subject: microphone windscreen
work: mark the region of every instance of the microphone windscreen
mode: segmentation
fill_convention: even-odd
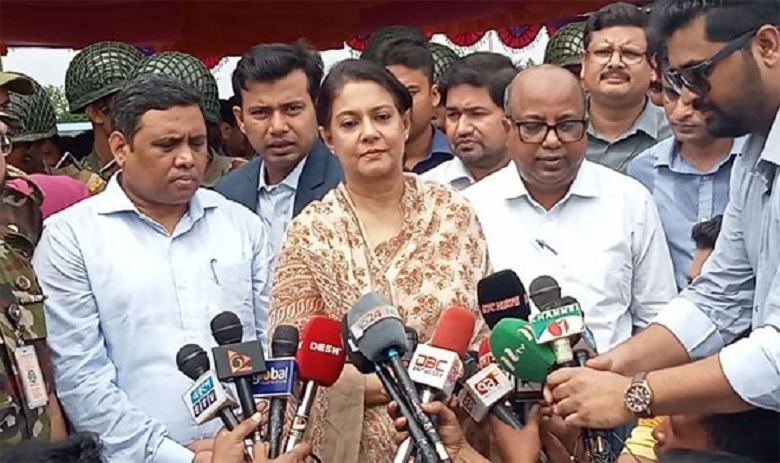
[[[358,299],[347,314],[350,327],[350,334],[361,352],[370,360],[376,362],[383,362],[388,349],[395,349],[399,355],[403,355],[407,348],[405,328],[400,319],[397,309],[391,306],[388,300],[375,292],[369,292]]]
[[[243,329],[240,320],[236,314],[229,311],[225,311],[215,316],[210,323],[212,334],[219,346],[230,344],[240,343],[243,335]]]
[[[345,361],[345,351],[341,338],[340,322],[324,316],[312,316],[301,331],[301,345],[297,352],[296,357],[298,368],[299,379],[303,381],[312,380],[321,386],[328,387],[337,381],[343,369]]]
[[[534,333],[530,325],[523,320],[513,319],[505,319],[498,323],[490,335],[490,345],[497,364],[516,377],[529,382],[542,383],[555,362],[555,354],[549,345],[538,345],[535,341]]]
[[[558,283],[552,276],[542,275],[533,280],[529,288],[529,293],[531,299],[539,310],[542,311],[546,310],[561,299],[561,289]]]
[[[451,351],[457,353],[458,357],[463,357],[468,349],[474,330],[476,322],[476,318],[473,312],[461,307],[449,307],[442,312],[437,325],[430,342],[431,346]]]
[[[299,340],[299,331],[295,326],[289,325],[278,325],[274,332],[271,344],[271,350],[272,356],[277,358],[282,357],[290,357],[294,356],[298,348]]]
[[[200,346],[193,344],[187,344],[179,350],[176,357],[176,361],[178,369],[189,378],[194,380],[210,369],[210,361],[208,355]]]
[[[367,358],[359,351],[357,346],[351,338],[349,331],[349,325],[346,312],[342,318],[341,329],[342,342],[345,349],[347,358],[360,373],[367,374],[375,373],[374,363]]]
[[[486,277],[479,281],[477,288],[479,309],[487,325],[491,330],[501,320],[505,318],[514,318],[527,320],[530,314],[530,308],[524,286],[514,271],[510,270],[502,270]]]

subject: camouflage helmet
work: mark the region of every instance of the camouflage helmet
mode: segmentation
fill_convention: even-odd
[[[131,75],[133,78],[145,74],[159,74],[179,79],[191,85],[199,91],[203,99],[204,117],[210,122],[219,123],[220,119],[220,107],[217,81],[202,61],[195,57],[186,53],[175,51],[157,53],[142,60],[133,71]]]
[[[409,39],[415,41],[427,42],[427,39],[421,30],[413,27],[405,26],[389,26],[379,30],[373,34],[360,56],[361,59],[377,62],[379,61],[379,53],[385,43],[392,40],[403,39]]]
[[[557,30],[555,34],[551,37],[546,47],[544,58],[544,63],[562,66],[571,66],[580,64],[580,53],[583,47],[584,37],[584,22],[569,23]]]
[[[124,43],[109,41],[105,41],[89,45],[80,51],[71,62],[67,70],[65,80],[65,91],[71,113],[83,112],[87,106],[117,91],[127,79],[131,71],[143,57],[141,51],[134,47]]]
[[[24,76],[31,82],[34,90],[33,94],[25,95],[10,92],[7,111],[21,121],[22,127],[13,128],[9,136],[13,142],[31,142],[52,137],[57,134],[57,118],[55,108],[46,91],[39,83],[29,77]]]
[[[434,82],[438,82],[444,74],[451,66],[456,61],[461,57],[452,49],[444,45],[432,42],[428,42],[428,47],[432,54],[434,62],[434,70],[433,74]]]

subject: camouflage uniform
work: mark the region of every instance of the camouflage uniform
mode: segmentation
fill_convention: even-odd
[[[43,295],[29,260],[42,232],[40,206],[43,196],[39,188],[20,171],[9,166],[5,175],[7,179],[21,179],[29,185],[30,194],[5,186],[0,194],[0,232],[2,236],[0,243],[0,448],[28,439],[50,440],[51,430],[50,420],[46,406],[30,409],[24,397],[23,387],[14,360],[14,349],[21,344],[33,346],[38,357],[47,393],[51,394],[54,385],[52,365],[46,341],[46,330],[43,306]]]
[[[141,61],[131,74],[132,78],[146,74],[158,74],[180,79],[200,91],[203,102],[204,115],[210,131],[218,130],[218,125],[220,121],[220,107],[217,82],[209,70],[198,58],[182,52],[170,51],[155,54]],[[201,185],[212,189],[223,176],[242,163],[243,158],[232,158],[221,155],[217,147],[210,146],[210,160]]]
[[[128,78],[130,73],[143,58],[143,54],[136,48],[130,45],[119,42],[106,41],[96,43],[86,47],[77,54],[71,62],[67,70],[65,80],[65,92],[71,113],[82,113],[90,105],[117,92]],[[102,166],[98,154],[93,150],[84,161],[83,167],[107,180],[117,171],[118,167],[113,160]],[[71,168],[67,173],[77,179],[85,182],[91,190],[97,184],[93,181],[91,186],[87,176],[82,174],[72,175],[76,172]]]
[[[570,67],[579,68],[580,64],[580,52],[582,51],[584,42],[584,22],[577,22],[568,24],[558,29],[548,42],[545,52],[544,59],[544,64],[552,64],[568,68]]]

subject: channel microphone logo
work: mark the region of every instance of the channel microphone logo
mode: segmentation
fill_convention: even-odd
[[[244,373],[248,373],[254,371],[251,363],[251,358],[248,356],[232,350],[228,350],[228,357],[230,369],[232,374]]]

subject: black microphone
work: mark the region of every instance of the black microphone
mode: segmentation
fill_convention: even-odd
[[[530,314],[530,308],[525,288],[516,273],[511,270],[503,270],[492,274],[480,280],[477,286],[477,294],[479,309],[488,327],[492,330],[498,322],[505,318],[513,318],[527,320]]]
[[[351,336],[355,341],[360,351],[368,358],[377,363],[388,365],[393,373],[400,392],[407,401],[416,421],[420,424],[441,461],[445,463],[452,462],[429,416],[424,413],[421,400],[401,358],[407,347],[405,332],[397,310],[382,296],[374,292],[370,292],[361,297],[347,313]]]
[[[282,449],[282,438],[284,426],[284,421],[287,405],[287,396],[277,396],[270,399],[269,421],[267,427],[267,437],[269,441],[269,458],[273,459],[280,456]],[[280,325],[275,329],[271,344],[271,349],[273,358],[295,357],[298,349],[299,337],[299,331],[295,326],[287,325]]]
[[[407,428],[413,441],[420,451],[420,458],[427,462],[436,462],[437,458],[420,424],[415,421],[414,416],[396,387],[391,374],[387,366],[374,363],[364,356],[359,350],[350,334],[347,314],[343,315],[341,333],[347,356],[350,362],[361,374],[376,374],[385,390],[393,401],[397,403],[401,415],[407,419]],[[407,335],[411,332],[406,330]]]
[[[529,294],[531,299],[539,310],[542,311],[547,307],[561,299],[561,289],[558,283],[552,276],[542,275],[533,280],[529,287]]]
[[[225,311],[214,317],[211,322],[212,334],[219,346],[212,349],[217,373],[220,380],[234,382],[244,417],[249,420],[256,411],[256,407],[252,390],[252,377],[257,374],[264,373],[267,369],[261,344],[257,340],[245,342],[241,342],[243,335],[243,328],[237,315],[233,312]],[[253,435],[253,441],[258,443],[261,439],[259,429]]]
[[[210,362],[207,354],[200,346],[193,344],[187,344],[178,351],[176,358],[177,368],[196,383],[183,396],[185,402],[191,415],[197,424],[201,424],[218,416],[228,430],[233,430],[238,424],[238,420],[232,409],[235,403],[226,391],[210,369]]]

